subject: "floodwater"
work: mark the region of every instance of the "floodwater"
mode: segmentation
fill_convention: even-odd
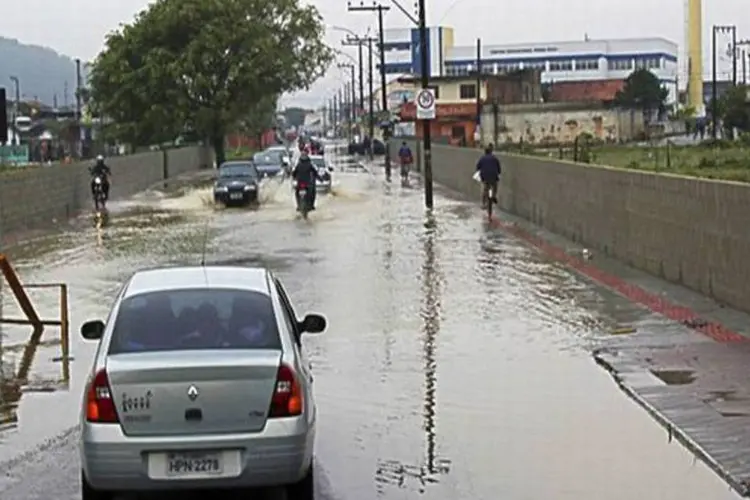
[[[419,186],[386,185],[378,168],[372,172],[336,172],[334,194],[319,197],[318,209],[307,222],[295,218],[290,187],[268,183],[260,210],[215,210],[207,187],[184,188],[168,195],[154,191],[112,206],[111,225],[99,233],[84,219],[76,231],[37,240],[10,252],[24,282],[65,282],[69,285],[72,332],[72,379],[67,388],[61,374],[59,331],[51,327],[45,333],[19,404],[5,404],[8,429],[0,433],[0,497],[4,500],[53,500],[78,498],[79,470],[74,433],[83,383],[95,346],[78,339],[77,328],[86,319],[103,318],[119,285],[135,269],[167,263],[199,263],[204,253],[208,262],[266,266],[274,270],[290,291],[299,313],[316,310],[329,316],[329,331],[305,340],[313,362],[320,419],[316,455],[317,498],[322,500],[487,499],[729,500],[737,496],[615,387],[609,375],[594,364],[589,352],[610,331],[611,311],[627,306],[622,299],[597,289],[508,235],[487,229],[477,206],[437,194],[434,216],[425,216]],[[4,372],[12,375],[21,362],[20,347],[30,333],[26,327],[5,327]],[[31,297],[43,317],[54,318],[57,304],[54,290],[35,290]],[[16,315],[6,293],[5,316]],[[5,398],[13,400],[23,389],[16,386]]]

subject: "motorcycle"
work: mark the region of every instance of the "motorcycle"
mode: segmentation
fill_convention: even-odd
[[[310,186],[306,183],[302,182],[297,182],[295,189],[296,200],[298,209],[305,220],[308,218],[308,213],[312,210],[311,195],[311,189],[315,189],[315,186]]]
[[[95,205],[95,209],[97,212],[101,210],[106,210],[106,195],[104,189],[104,178],[100,175],[96,175],[93,180],[93,196]]]

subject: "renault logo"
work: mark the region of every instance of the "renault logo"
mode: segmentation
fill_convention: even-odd
[[[195,401],[198,397],[199,396],[199,392],[197,388],[193,385],[191,385],[188,389],[187,394],[189,398],[191,401]]]

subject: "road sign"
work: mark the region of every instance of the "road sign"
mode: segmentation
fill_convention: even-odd
[[[416,105],[417,109],[416,114],[416,118],[420,120],[432,120],[436,118],[436,105],[434,89],[426,88],[420,90],[416,97]]]

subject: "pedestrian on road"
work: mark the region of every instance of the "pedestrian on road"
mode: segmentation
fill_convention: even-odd
[[[501,174],[501,165],[498,158],[494,154],[493,144],[489,144],[485,149],[485,154],[479,160],[475,168],[479,173],[482,186],[482,204],[483,208],[487,207],[486,202],[497,203],[497,189]]]

